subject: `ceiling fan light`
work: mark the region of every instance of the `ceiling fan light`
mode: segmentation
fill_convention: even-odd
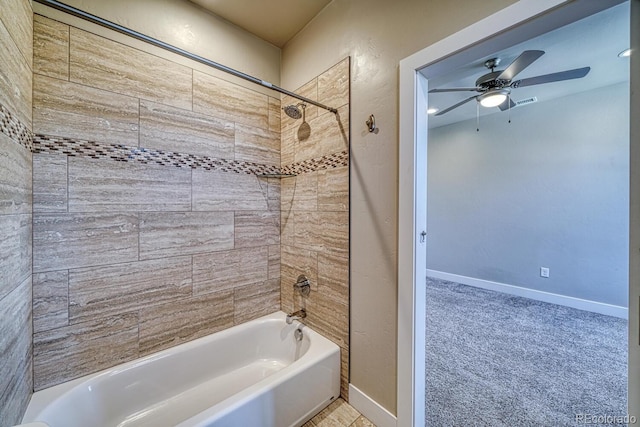
[[[478,100],[483,107],[496,107],[502,104],[507,98],[509,91],[504,89],[499,90],[495,90],[489,91],[479,96]]]
[[[618,57],[623,58],[631,56],[631,50],[630,48],[622,51],[618,54]]]

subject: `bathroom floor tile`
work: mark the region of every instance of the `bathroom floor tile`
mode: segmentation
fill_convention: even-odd
[[[374,427],[376,426],[363,416],[343,399],[339,398],[304,425],[302,427]]]

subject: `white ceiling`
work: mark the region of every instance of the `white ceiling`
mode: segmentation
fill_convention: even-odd
[[[475,87],[476,78],[490,71],[482,65],[489,58],[497,57],[502,60],[496,71],[504,69],[525,50],[544,50],[545,54],[518,75],[515,79],[519,79],[590,66],[591,70],[585,78],[512,89],[512,98],[514,102],[534,96],[540,102],[629,80],[629,58],[618,58],[618,53],[629,47],[629,6],[627,2],[512,47],[482,58],[447,74],[429,79],[429,88]],[[440,116],[429,115],[429,128],[437,127],[476,117],[476,101],[472,101]],[[473,95],[473,92],[454,92],[429,94],[429,106],[444,109]],[[495,108],[480,107],[480,114],[508,113]],[[528,108],[524,105],[516,108]]]
[[[281,48],[323,9],[332,0],[190,0],[193,2],[232,23]]]

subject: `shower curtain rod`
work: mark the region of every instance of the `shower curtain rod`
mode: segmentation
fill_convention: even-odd
[[[235,76],[270,89],[297,99],[306,103],[311,104],[337,114],[337,109],[325,105],[257,78],[187,51],[125,27],[55,0],[34,0],[34,1],[88,21],[161,48]]]

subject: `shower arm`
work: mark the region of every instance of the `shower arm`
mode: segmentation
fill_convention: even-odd
[[[335,114],[339,113],[336,109],[325,105],[277,86],[265,81],[205,58],[138,32],[102,18],[55,0],[33,0],[36,2],[104,27],[153,45],[195,61],[235,76],[305,102],[327,110]]]

